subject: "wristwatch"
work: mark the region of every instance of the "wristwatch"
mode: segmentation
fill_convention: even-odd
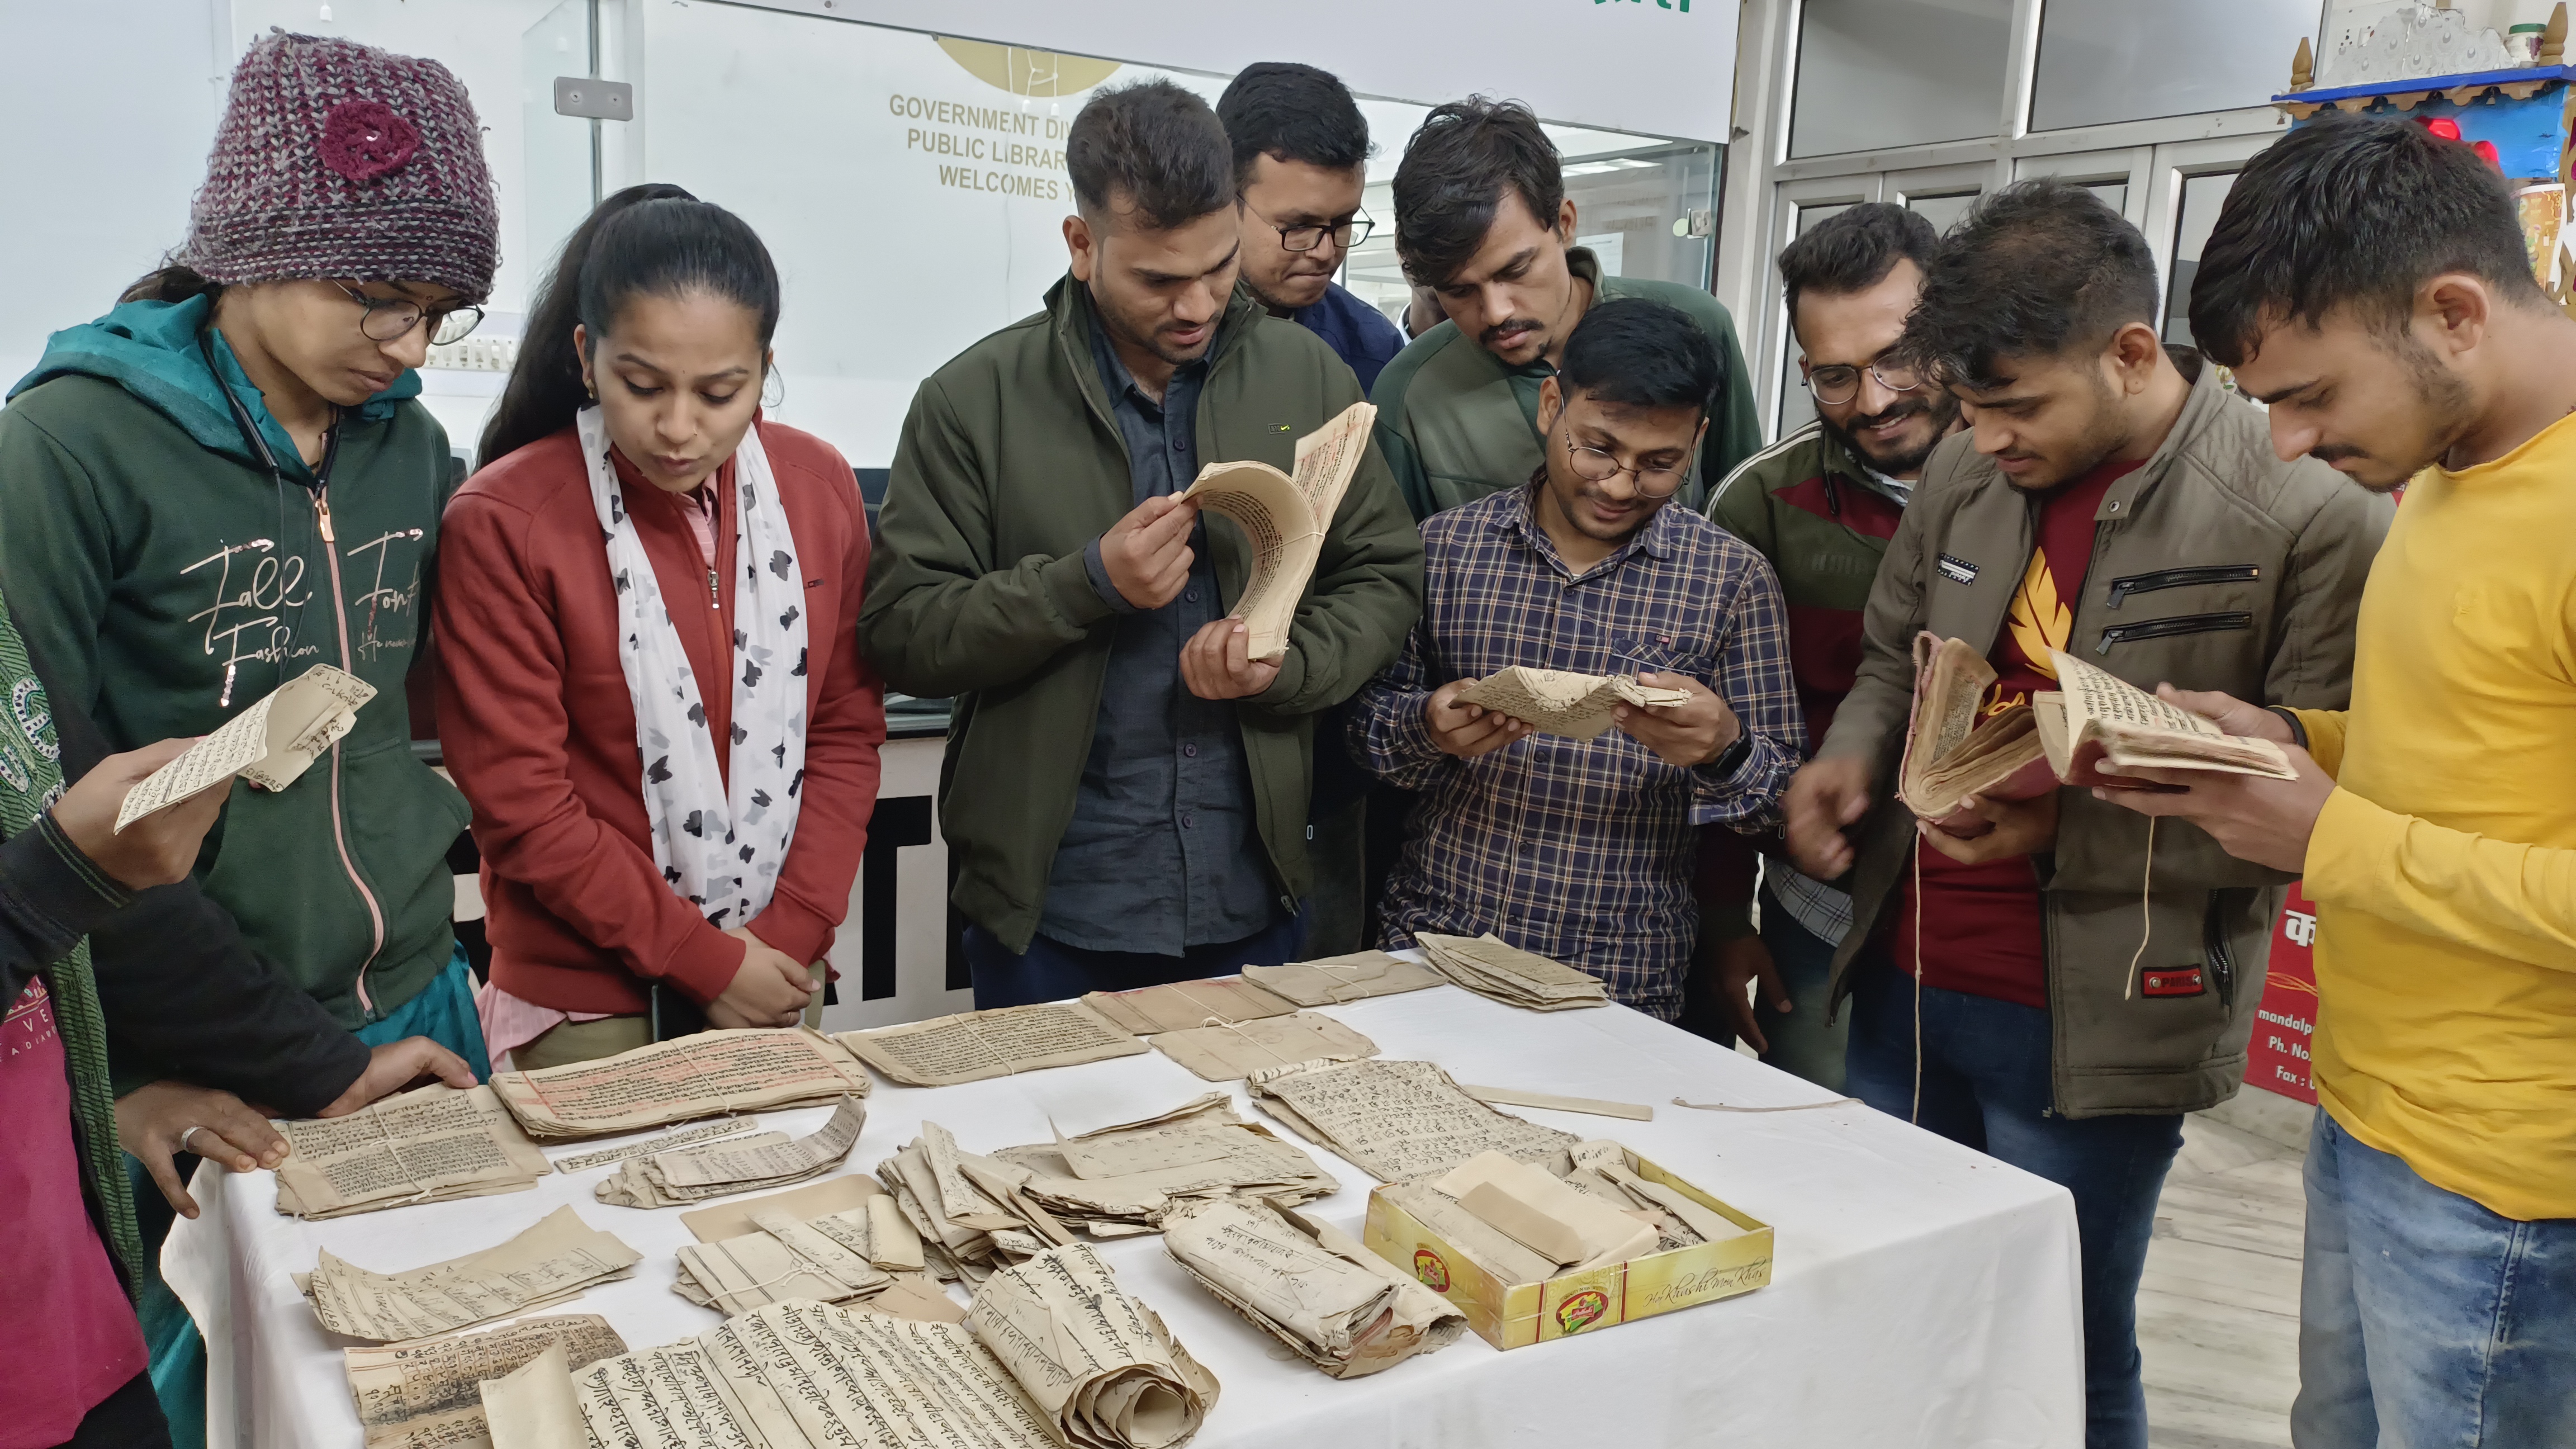
[[[1725,748],[1716,758],[1703,767],[1713,771],[1719,779],[1730,777],[1739,770],[1752,752],[1752,740],[1749,732],[1741,732],[1737,739]]]

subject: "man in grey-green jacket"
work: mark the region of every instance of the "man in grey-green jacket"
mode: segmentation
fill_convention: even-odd
[[[1320,339],[1236,291],[1239,224],[1229,142],[1204,100],[1165,81],[1103,91],[1083,108],[1066,141],[1080,213],[1065,222],[1072,272],[1048,293],[1046,310],[977,342],[922,384],[898,444],[859,624],[862,649],[893,689],[956,699],[940,804],[981,1008],[1214,974],[1295,955],[1310,878],[1307,823],[1315,713],[1345,699],[1394,658],[1421,607],[1421,542],[1382,459],[1370,448],[1333,516],[1281,656],[1252,659],[1243,625],[1227,616],[1249,579],[1254,547],[1234,524],[1177,501],[1204,462],[1258,460],[1291,471],[1296,442],[1362,400],[1354,376]]]
[[[1761,429],[1744,356],[1727,308],[1699,287],[1606,274],[1593,250],[1573,245],[1577,207],[1565,193],[1559,157],[1533,114],[1520,104],[1476,97],[1435,107],[1412,138],[1394,180],[1397,250],[1409,277],[1435,294],[1448,320],[1422,333],[1382,371],[1372,391],[1382,448],[1416,519],[1527,482],[1542,462],[1538,394],[1584,312],[1595,302],[1638,295],[1671,305],[1698,323],[1718,352],[1725,376],[1699,460],[1679,498],[1695,509],[1710,488],[1761,447]]]

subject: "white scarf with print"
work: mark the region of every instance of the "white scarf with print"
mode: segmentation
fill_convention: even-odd
[[[756,425],[745,433],[735,455],[737,532],[731,732],[727,771],[720,771],[702,695],[635,524],[626,512],[600,410],[594,405],[578,414],[578,432],[620,611],[620,658],[634,707],[654,861],[671,887],[722,930],[745,925],[769,904],[794,833],[804,772],[808,661],[802,573]]]

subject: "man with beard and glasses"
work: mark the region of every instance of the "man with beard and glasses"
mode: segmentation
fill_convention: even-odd
[[[1404,947],[1418,931],[1495,935],[1601,976],[1614,1000],[1671,1021],[1678,1015],[1697,919],[1691,884],[1695,826],[1770,829],[1803,744],[1778,587],[1762,557],[1687,507],[1675,506],[1724,377],[1714,347],[1690,317],[1654,301],[1624,298],[1590,309],[1566,345],[1562,370],[1542,382],[1543,461],[1522,486],[1443,513],[1425,525],[1426,605],[1400,660],[1355,700],[1356,740],[1372,770],[1421,795],[1384,903],[1383,946]],[[1534,733],[1525,723],[1456,700],[1469,682],[1510,666],[1622,675],[1687,693],[1681,705],[1617,708],[1617,726],[1588,741]]]
[[[1373,448],[1337,508],[1281,657],[1249,658],[1246,625],[1227,616],[1249,577],[1253,549],[1239,528],[1175,500],[1207,461],[1256,459],[1289,471],[1297,441],[1362,400],[1352,372],[1312,331],[1273,317],[1235,287],[1242,232],[1231,146],[1213,111],[1195,94],[1159,79],[1097,93],[1074,119],[1065,147],[1079,212],[1063,222],[1072,265],[1041,311],[976,343],[923,382],[901,434],[859,621],[862,649],[893,689],[957,699],[939,801],[978,1005],[989,1008],[1209,975],[1294,957],[1310,878],[1306,831],[1314,720],[1394,659],[1420,607],[1421,539]]]
[[[1763,554],[1778,575],[1790,617],[1790,647],[1809,741],[1822,740],[1861,663],[1862,614],[1872,579],[1928,455],[1957,425],[1958,401],[1891,356],[1939,240],[1929,220],[1901,206],[1865,202],[1805,231],[1777,259],[1803,377],[1816,405],[1816,420],[1740,465],[1713,493],[1707,515]],[[1776,852],[1761,860],[1760,935],[1754,937],[1744,907],[1754,897],[1755,855],[1742,838],[1712,830],[1702,839],[1702,973],[1694,978],[1692,1025],[1742,1037],[1771,1065],[1839,1092],[1848,1022],[1834,1018],[1826,993],[1833,953],[1850,926],[1851,900],[1843,888],[1812,880]],[[1701,1007],[1702,983],[1715,1001]]]
[[[1935,448],[1871,586],[1859,676],[1787,800],[1788,842],[1799,869],[1820,880],[1851,874],[1854,925],[1836,952],[1830,999],[1851,1005],[1846,1088],[1865,1102],[2068,1187],[2078,1219],[2089,1449],[2143,1449],[2147,1439],[2134,1304],[2163,1177],[2181,1141],[2181,1119],[2236,1092],[2288,873],[2230,858],[2206,833],[2181,822],[2159,829],[2084,789],[2050,789],[2023,803],[1970,799],[1978,823],[1965,834],[1919,823],[1888,789],[1907,737],[1918,632],[1963,640],[1993,665],[1989,714],[2055,687],[2053,654],[2064,651],[2149,690],[2164,682],[2285,705],[2339,709],[2350,691],[2354,614],[2391,508],[2315,461],[2276,459],[2263,417],[2188,353],[2186,372],[2159,342],[2156,264],[2143,237],[2087,190],[2043,179],[1991,194],[1940,242],[1896,349],[1960,399],[1970,431]]]
[[[2520,1446],[2576,1440],[2576,775],[2568,752],[2576,689],[2576,327],[2534,281],[2507,183],[2471,149],[2404,123],[2345,118],[2300,128],[2251,161],[2230,192],[2193,283],[2193,331],[2268,408],[2272,441],[2282,456],[2322,458],[2374,492],[2413,481],[2363,594],[2351,708],[2267,712],[2217,692],[2168,695],[2234,731],[2278,740],[2300,769],[2296,782],[2156,774],[2184,793],[2123,797],[2122,804],[2203,827],[2231,854],[2301,876],[2317,906],[2315,1080],[2319,1103],[2308,1150],[2296,1445]]]
[[[1367,239],[1376,224],[1361,208],[1367,160],[1373,149],[1366,122],[1338,77],[1309,65],[1266,61],[1242,69],[1215,106],[1233,147],[1237,188],[1242,200],[1242,284],[1271,315],[1293,321],[1320,336],[1353,370],[1365,391],[1406,342],[1392,321],[1332,280],[1353,246]]]
[[[1421,334],[1385,369],[1371,393],[1379,412],[1379,442],[1416,518],[1522,485],[1541,463],[1540,392],[1558,365],[1573,328],[1596,302],[1631,296],[1649,297],[1684,312],[1706,333],[1724,368],[1723,392],[1713,405],[1708,436],[1682,488],[1686,508],[1760,446],[1761,428],[1736,330],[1725,307],[1699,287],[1606,274],[1592,250],[1574,245],[1578,209],[1566,194],[1558,152],[1526,106],[1478,97],[1434,107],[1409,142],[1393,181],[1397,251],[1410,280],[1432,289],[1448,321]]]

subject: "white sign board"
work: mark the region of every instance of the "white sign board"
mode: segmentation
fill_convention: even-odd
[[[1155,4],[1139,0],[997,0],[935,9],[897,0],[736,0],[768,8],[1070,53],[1230,74],[1265,59],[1303,61],[1334,71],[1356,93],[1431,104],[1479,92],[1521,99],[1548,120],[1721,143],[1729,136],[1738,11],[1736,0],[1362,0],[1304,0],[1285,9],[1246,3]]]

